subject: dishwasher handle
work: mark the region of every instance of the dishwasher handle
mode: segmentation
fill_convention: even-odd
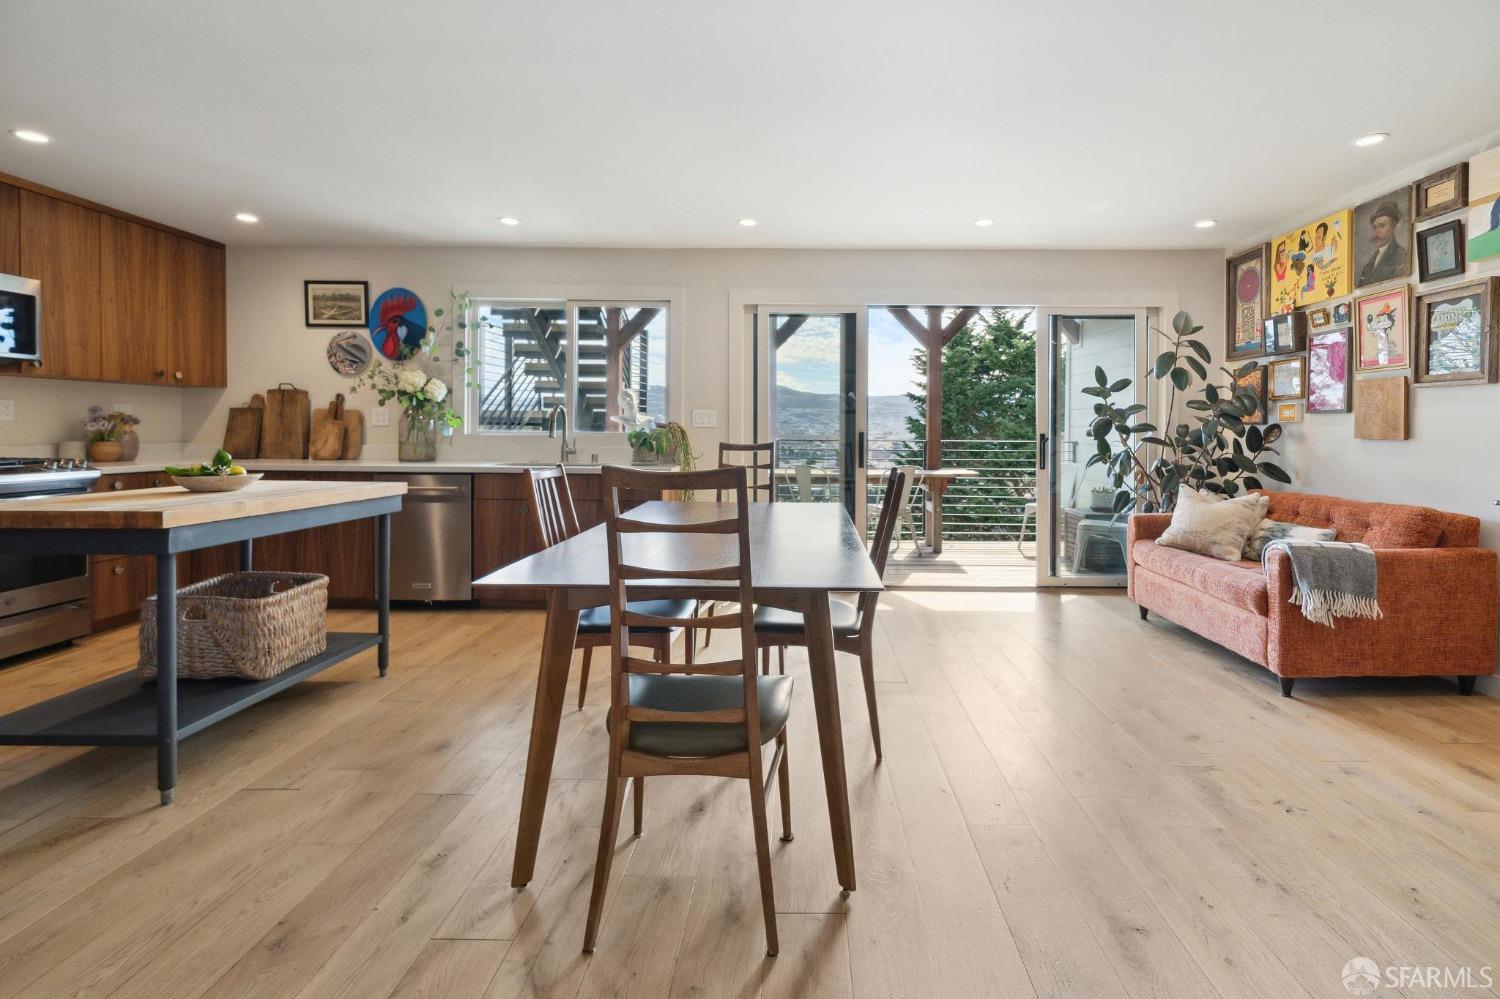
[[[463,488],[454,486],[416,486],[409,487],[405,495],[407,499],[441,501],[460,501],[467,498],[467,492]]]

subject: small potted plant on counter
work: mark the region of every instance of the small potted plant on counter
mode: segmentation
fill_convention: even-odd
[[[694,470],[697,456],[693,454],[689,437],[685,428],[678,422],[665,422],[635,429],[626,434],[633,451],[633,461],[638,464],[655,463],[661,461],[678,465],[684,471]]]
[[[135,457],[139,448],[139,441],[132,429],[140,423],[139,418],[119,411],[105,412],[101,406],[91,406],[83,422],[83,427],[87,435],[89,460],[96,462],[115,462]],[[128,457],[124,452],[126,443],[131,444],[131,453]],[[125,441],[127,435],[134,440]]]

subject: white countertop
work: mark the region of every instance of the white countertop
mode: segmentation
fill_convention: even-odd
[[[518,473],[529,467],[547,467],[546,461],[529,464],[511,462],[464,460],[441,460],[430,462],[403,462],[387,459],[325,460],[301,459],[246,459],[239,463],[250,471],[360,472],[413,474]],[[106,475],[159,472],[167,465],[196,465],[203,459],[157,460],[139,459],[131,462],[97,463],[93,465]],[[570,474],[597,474],[603,466],[599,464],[570,464],[566,466]],[[675,466],[660,464],[633,467],[655,470],[675,470]]]

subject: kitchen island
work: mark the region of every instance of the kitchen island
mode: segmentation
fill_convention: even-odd
[[[147,684],[132,670],[0,717],[0,745],[155,745],[158,755],[158,785],[163,806],[174,800],[178,742],[362,651],[377,648],[379,674],[386,675],[389,659],[389,578],[390,516],[401,509],[405,482],[355,482],[325,481],[262,481],[234,493],[194,493],[175,487],[65,495],[0,503],[0,549],[25,554],[146,555],[154,558],[158,602],[157,681]],[[377,518],[377,630],[372,633],[330,633],[325,651],[266,681],[218,680],[176,681],[177,554],[237,542],[241,569],[251,569],[253,539],[371,517]]]

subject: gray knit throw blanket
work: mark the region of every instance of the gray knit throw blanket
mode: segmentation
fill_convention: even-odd
[[[1276,539],[1267,543],[1262,553],[1263,568],[1272,550],[1284,550],[1290,559],[1294,586],[1290,602],[1300,606],[1304,618],[1334,628],[1334,617],[1356,617],[1377,620],[1383,616],[1377,601],[1377,563],[1372,549],[1365,544],[1298,539]]]

